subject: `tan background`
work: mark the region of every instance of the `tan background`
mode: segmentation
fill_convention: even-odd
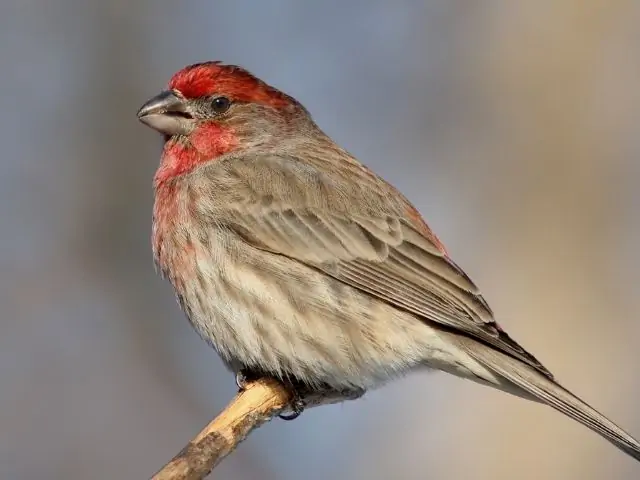
[[[135,111],[145,99],[160,90],[172,72],[187,63],[214,58],[241,64],[303,101],[328,133],[408,194],[448,245],[453,255],[482,288],[502,323],[569,386],[640,437],[640,257],[638,253],[640,189],[640,1],[613,0],[513,2],[415,1],[300,2],[296,0],[189,2],[151,1],[5,0],[0,7],[0,220],[0,479],[145,479],[176,452],[234,393],[233,379],[183,319],[166,284],[154,276],[149,248],[151,180],[161,141],[136,121]],[[218,469],[217,479],[478,479],[636,479],[640,466],[580,426],[547,409],[442,375],[413,375],[352,404],[315,410],[293,423],[274,422],[258,432]]]

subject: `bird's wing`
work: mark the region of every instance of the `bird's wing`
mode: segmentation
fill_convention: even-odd
[[[244,195],[239,208],[225,219],[226,227],[232,229],[248,243],[257,248],[288,257],[317,269],[349,285],[409,312],[426,321],[434,322],[482,341],[528,364],[550,378],[551,374],[544,366],[507,335],[494,320],[491,310],[472,281],[448,256],[443,247],[414,208],[402,196],[400,214],[396,197],[383,195],[376,197],[376,208],[358,209],[332,208],[330,202],[321,201],[319,206],[311,183],[304,195],[298,195],[296,200],[286,201],[286,194],[276,201],[268,186],[257,186],[253,183],[250,194]],[[287,185],[294,181],[289,177]],[[306,196],[307,201],[299,201]]]

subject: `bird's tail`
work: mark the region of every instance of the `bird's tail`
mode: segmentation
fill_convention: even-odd
[[[629,434],[606,417],[556,382],[520,361],[471,339],[461,339],[460,345],[470,356],[510,384],[499,387],[507,391],[548,405],[577,421],[599,434],[620,449],[640,462],[640,443]],[[515,391],[509,386],[516,386]]]

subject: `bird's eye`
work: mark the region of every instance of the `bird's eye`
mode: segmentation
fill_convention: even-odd
[[[212,110],[217,114],[221,114],[225,112],[231,107],[231,101],[227,97],[221,96],[213,99],[211,103]]]

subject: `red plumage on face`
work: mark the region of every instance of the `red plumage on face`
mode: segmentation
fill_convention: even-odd
[[[258,103],[278,108],[284,107],[292,103],[292,99],[283,93],[277,90],[258,79],[246,70],[240,67],[232,65],[224,65],[219,62],[207,62],[188,66],[174,74],[168,85],[170,89],[177,90],[185,97],[190,99],[217,94],[223,94],[233,100],[247,102]]]
[[[188,143],[173,139],[168,140],[165,144],[160,165],[154,179],[156,185],[164,182],[169,179],[188,173],[200,165],[231,151],[237,146],[238,141],[232,129],[220,126],[214,123],[209,123],[199,127],[190,135]]]

